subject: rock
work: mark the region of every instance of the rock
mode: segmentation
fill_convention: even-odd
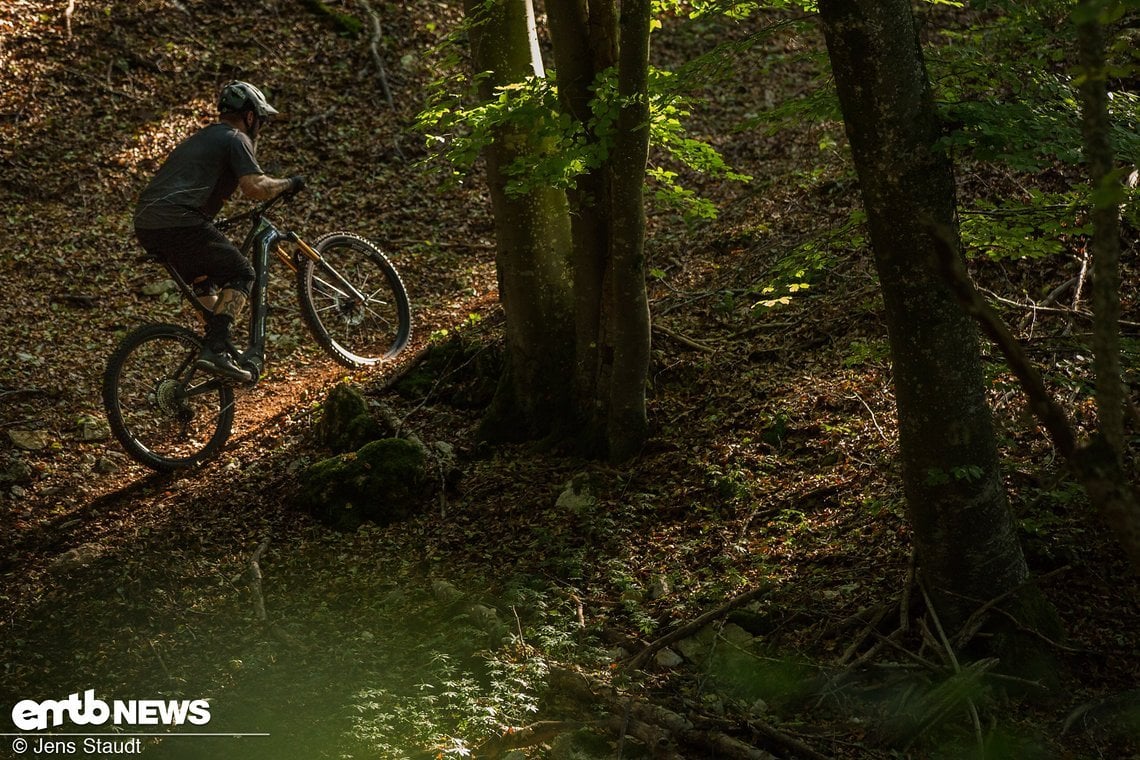
[[[357,450],[366,444],[392,435],[395,431],[385,431],[379,422],[371,415],[368,402],[359,389],[347,383],[340,383],[331,390],[324,403],[322,416],[316,426],[317,437],[323,445],[335,453],[344,453]]]
[[[754,641],[754,636],[740,626],[732,623],[727,623],[720,630],[720,636],[732,646],[742,649],[746,649],[752,645]]]
[[[655,659],[656,663],[661,666],[667,668],[672,668],[684,663],[684,658],[669,648],[664,648],[657,653]]]
[[[107,440],[111,435],[111,430],[108,422],[100,416],[81,414],[76,421],[77,436],[80,441],[89,442],[93,442]]]
[[[177,292],[177,284],[171,279],[165,279],[160,281],[149,283],[140,289],[141,294],[151,297],[157,297],[169,292]]]
[[[345,453],[314,463],[301,476],[301,487],[297,499],[299,505],[319,520],[337,529],[353,531],[368,520],[384,525],[411,517],[424,507],[423,493],[426,482],[425,453],[422,447],[404,439],[386,438],[366,444],[354,453]]]
[[[106,551],[103,546],[93,543],[87,543],[71,549],[56,557],[49,565],[50,570],[56,572],[66,572],[87,567],[102,559]]]
[[[775,630],[777,623],[768,613],[745,608],[732,611],[727,617],[727,621],[737,625],[754,636],[766,635]]]
[[[596,504],[596,499],[591,492],[588,480],[588,474],[580,473],[572,478],[566,485],[556,502],[556,508],[580,515],[590,510]]]
[[[30,482],[33,477],[34,473],[32,469],[23,459],[17,458],[13,458],[6,463],[0,470],[0,485],[11,484],[21,484]]]
[[[706,626],[693,636],[676,642],[675,646],[685,658],[697,664],[703,664],[713,649],[717,631],[711,626]]]
[[[454,446],[448,442],[440,441],[435,441],[428,444],[428,450],[434,456],[438,473],[442,474],[445,486],[450,489],[455,489],[462,478],[463,473],[457,463],[457,458]]]
[[[34,451],[41,450],[49,446],[52,442],[52,435],[46,431],[34,430],[13,429],[8,431],[9,440],[19,449],[27,451]]]
[[[105,456],[97,458],[93,466],[93,470],[100,474],[110,474],[119,470],[119,465],[111,458]]]
[[[663,598],[669,594],[671,590],[668,580],[665,576],[658,574],[650,582],[648,590],[649,599],[656,600]]]

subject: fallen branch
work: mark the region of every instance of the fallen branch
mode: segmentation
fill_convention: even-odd
[[[593,714],[599,705],[609,715],[600,721],[584,721],[579,725],[607,731],[616,737],[629,736],[648,747],[655,758],[717,757],[726,760],[777,760],[772,754],[715,728],[698,727],[686,717],[657,704],[617,693],[611,685],[594,682],[581,673],[556,668],[550,672],[550,685],[553,692]],[[796,744],[797,740],[769,726],[765,730],[752,725],[753,730],[786,747]],[[821,755],[804,753],[813,760],[820,760]],[[689,751],[678,753],[677,745],[684,745]]]
[[[716,349],[706,344],[701,343],[655,323],[652,326],[652,330],[672,339],[693,350],[708,353],[715,353]]]
[[[828,760],[828,756],[822,754],[806,743],[782,731],[759,719],[751,719],[747,724],[751,729],[768,740],[788,750],[795,755],[810,760]]]
[[[249,568],[251,581],[250,586],[251,592],[254,596],[254,606],[259,620],[264,623],[268,622],[262,587],[262,575],[260,567],[260,560],[267,548],[269,543],[268,537],[259,546],[250,560]]]
[[[520,728],[509,727],[500,735],[487,740],[472,752],[475,758],[496,758],[508,751],[530,747],[548,742],[560,735],[580,728],[587,724],[580,721],[539,721]]]
[[[720,607],[700,616],[693,621],[654,641],[627,662],[622,668],[629,670],[639,670],[654,654],[675,642],[694,635],[711,622],[724,616],[733,610],[751,602],[768,590],[765,586],[747,591],[739,595]]]
[[[382,38],[381,29],[378,15],[374,12],[368,0],[359,0],[360,5],[370,18],[372,30],[372,35],[370,40],[369,49],[375,65],[382,92],[389,107],[394,109],[394,103],[388,82],[385,65],[379,51],[379,45]]]
[[[65,14],[67,37],[70,41],[73,37],[72,30],[72,19],[75,9],[75,0],[69,0],[65,9]]]
[[[260,566],[260,561],[268,547],[270,539],[266,538],[258,547],[251,558],[249,565],[250,587],[254,600],[255,611],[259,620],[270,634],[289,647],[300,649],[302,645],[277,625],[268,619],[262,586],[262,572]]]

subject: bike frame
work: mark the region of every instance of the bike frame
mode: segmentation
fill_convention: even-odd
[[[249,299],[250,311],[247,347],[240,352],[231,344],[239,363],[253,373],[252,385],[256,384],[264,369],[267,330],[266,326],[268,311],[268,274],[271,257],[283,263],[296,277],[306,258],[311,261],[330,277],[331,282],[326,284],[338,288],[341,295],[351,298],[355,303],[364,303],[366,299],[354,286],[343,278],[318,252],[295,233],[280,231],[266,216],[267,211],[285,198],[279,195],[246,213],[230,218],[218,220],[214,225],[220,230],[250,219],[250,227],[239,249],[243,255],[252,260],[255,276]],[[167,263],[163,262],[184,296],[206,321],[213,313],[194,293],[190,285]],[[295,243],[296,247],[291,257],[281,246],[282,242]]]

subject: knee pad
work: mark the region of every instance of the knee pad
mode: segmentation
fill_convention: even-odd
[[[245,269],[239,273],[231,277],[222,284],[223,289],[232,289],[241,292],[248,297],[251,291],[253,283],[255,279],[255,273],[252,265],[248,265]]]

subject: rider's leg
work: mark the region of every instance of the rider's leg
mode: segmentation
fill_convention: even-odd
[[[212,314],[207,323],[203,348],[200,356],[196,363],[196,367],[233,379],[245,381],[252,379],[252,374],[248,371],[240,368],[229,355],[228,349],[231,339],[231,327],[240,315],[248,298],[241,288],[225,287],[220,291]]]
[[[201,354],[195,364],[199,368],[234,380],[247,381],[252,379],[252,373],[239,367],[229,353],[231,329],[240,316],[246,303],[255,276],[252,265],[231,243],[219,234],[209,247],[206,256],[211,266],[210,280],[221,285],[221,289],[213,306],[212,314],[207,321],[204,344]]]
[[[198,227],[153,231],[138,231],[139,239],[148,250],[160,255],[184,280],[193,283],[199,300],[212,311],[206,320],[204,345],[195,365],[199,369],[238,381],[249,381],[253,374],[240,368],[229,355],[228,348],[232,324],[241,313],[255,278],[253,266],[228,239],[209,223]],[[222,288],[215,302],[208,301],[218,285]]]
[[[231,330],[232,326],[240,315],[247,299],[245,293],[235,288],[223,288],[217,296],[212,315],[208,320],[206,328],[206,343],[216,352],[220,353],[226,350],[227,344],[231,338]]]

